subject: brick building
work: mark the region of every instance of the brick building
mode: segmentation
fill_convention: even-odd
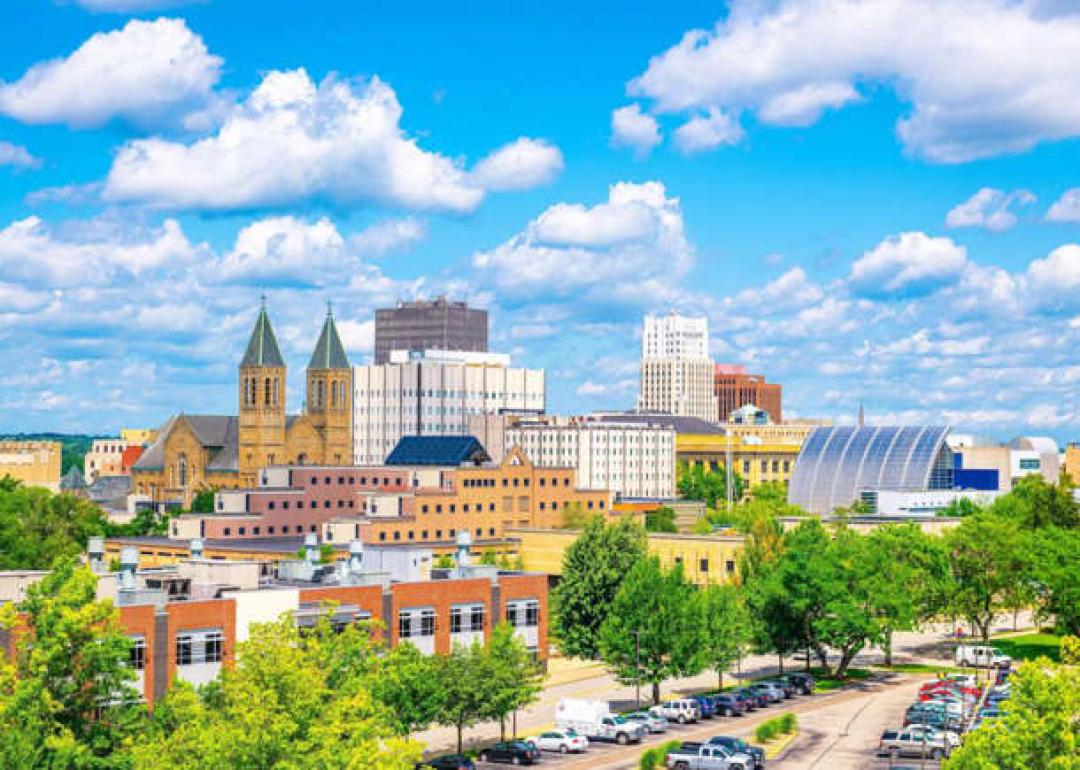
[[[733,412],[744,406],[753,405],[767,412],[773,423],[782,423],[782,385],[774,383],[767,383],[764,375],[748,374],[743,366],[718,364],[715,368],[714,377],[714,390],[718,405],[717,422],[726,423]]]

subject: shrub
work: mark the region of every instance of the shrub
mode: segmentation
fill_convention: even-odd
[[[1060,653],[1061,662],[1066,664],[1075,665],[1080,664],[1080,637],[1068,635],[1061,638]]]
[[[797,719],[795,713],[789,712],[783,715],[779,718],[780,730],[782,733],[787,734],[791,733],[796,729],[797,723]]]
[[[759,725],[755,730],[754,737],[760,743],[766,743],[772,740],[776,735],[776,726],[773,720],[769,720]]]
[[[654,747],[643,752],[639,761],[639,770],[661,770],[664,766],[665,758],[668,753],[678,749],[682,742],[674,739],[659,746]]]

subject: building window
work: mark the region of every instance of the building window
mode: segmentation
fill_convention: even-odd
[[[271,525],[269,526],[268,527],[268,534],[272,535],[275,534],[275,526]]]
[[[450,619],[451,633],[474,632],[484,631],[484,606],[480,603],[470,605],[456,605],[451,608]]]
[[[268,504],[268,509],[270,510],[274,510],[276,505],[274,501],[270,501]]]
[[[425,514],[429,512],[429,507],[427,504],[423,504],[421,508],[421,512]]]
[[[132,641],[132,645],[129,658],[130,666],[135,670],[141,671],[145,669],[147,646],[145,637],[141,636],[131,637]]]
[[[252,534],[256,536],[260,534],[260,527],[257,526],[252,528]]]
[[[725,568],[726,572],[730,574],[735,572],[736,564],[734,560],[727,560],[725,564]]]
[[[302,500],[298,500],[297,503],[297,509],[303,509],[304,507],[304,501]]]
[[[745,459],[742,464],[743,470],[744,475],[748,475],[750,472],[750,468],[751,462]]]
[[[385,541],[386,539],[386,532],[380,532],[379,535],[379,540],[381,541]]]
[[[288,525],[283,525],[282,528],[282,534],[288,534],[290,529]]]
[[[177,475],[179,487],[186,487],[188,482],[188,464],[186,454],[180,453],[178,460],[178,468]]]
[[[418,610],[403,610],[399,612],[399,638],[405,639],[417,637],[430,637],[435,635],[435,609],[426,608]]]
[[[238,530],[238,535],[242,536],[246,534],[246,528],[244,527],[239,527]]]
[[[399,541],[401,539],[401,535],[400,531],[395,531],[393,534],[393,538],[395,541]]]
[[[218,663],[222,661],[224,649],[224,637],[221,629],[213,629],[204,631],[195,631],[178,634],[176,638],[176,659],[177,665],[190,665],[206,663]]]
[[[225,536],[230,536],[231,534],[231,528],[227,527],[226,526],[223,530],[224,537]]]
[[[700,572],[704,573],[708,573],[709,569],[709,560],[706,558],[700,558]]]
[[[507,603],[506,620],[512,627],[534,627],[539,625],[539,601],[535,599],[528,599],[526,600],[514,600]]]

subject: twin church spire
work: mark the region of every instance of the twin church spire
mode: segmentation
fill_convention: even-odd
[[[264,300],[259,312],[240,366],[265,368],[286,366],[271,325]],[[350,365],[338,332],[331,308],[328,304],[327,315],[308,365],[309,370],[326,370],[349,369]]]

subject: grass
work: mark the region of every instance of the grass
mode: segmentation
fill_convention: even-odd
[[[1061,637],[1053,634],[1036,633],[1019,636],[1013,636],[1006,638],[991,639],[991,645],[999,648],[1005,654],[1016,660],[1031,660],[1044,656],[1056,661],[1060,661],[1060,653]]]
[[[868,669],[856,668],[849,668],[846,672],[845,679],[840,679],[833,676],[826,676],[823,669],[819,667],[811,668],[811,674],[814,678],[815,684],[815,692],[825,693],[837,690],[852,682],[866,679],[870,677],[872,672]]]
[[[934,674],[942,672],[945,673],[963,673],[967,670],[952,666],[943,666],[930,664],[910,663],[901,663],[890,666],[879,665],[874,668],[881,670],[905,673],[923,673]]]

